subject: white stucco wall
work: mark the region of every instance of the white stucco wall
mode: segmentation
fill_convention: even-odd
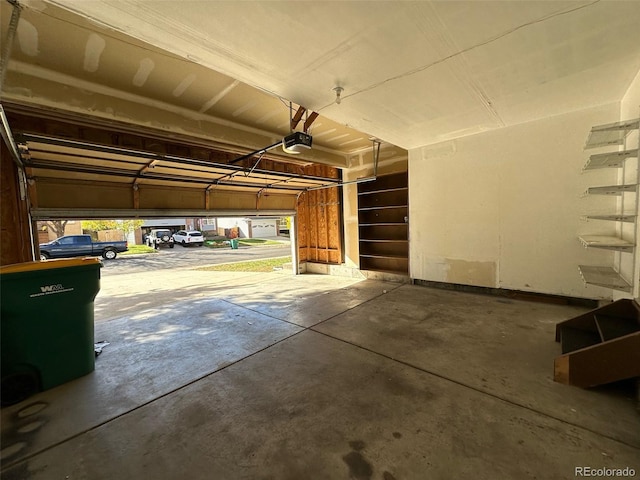
[[[640,117],[640,70],[630,85],[621,102],[621,120],[637,118]]]
[[[616,183],[616,171],[609,169],[580,173],[590,153],[583,150],[591,126],[618,121],[621,104],[614,103],[426,147],[410,150],[409,158],[410,276],[417,279],[590,298],[611,298],[611,290],[593,286],[585,286],[578,272],[578,264],[605,265],[614,261],[611,251],[583,248],[577,238],[578,234],[614,234],[614,227],[603,222],[584,221],[581,216],[587,213],[615,208],[615,199],[584,197],[583,192],[590,186]]]
[[[620,106],[620,120],[640,118],[640,70],[623,97]],[[636,252],[635,256],[628,254],[618,254],[616,260],[618,262],[619,270],[626,278],[636,278],[632,295],[636,298],[640,297],[640,252]],[[621,180],[628,184],[638,182],[638,160],[628,159],[625,168],[621,175]],[[635,213],[640,219],[640,205],[635,194],[625,194],[624,205],[620,206],[628,213]],[[623,237],[632,239],[634,235],[633,229],[636,229],[635,236],[636,242],[640,241],[640,221],[635,224],[624,224],[622,227]],[[626,149],[639,148],[639,134],[636,130],[628,135]],[[616,294],[613,298],[619,298],[624,295]]]

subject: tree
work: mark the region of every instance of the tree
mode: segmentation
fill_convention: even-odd
[[[82,226],[83,230],[97,231],[108,230],[120,230],[127,233],[140,227],[144,224],[144,220],[134,219],[128,219],[126,220],[92,220],[82,221]]]
[[[80,222],[83,230],[95,231],[112,230],[118,229],[117,224],[115,220],[88,220]]]
[[[124,220],[117,220],[118,223],[120,221],[118,229],[122,229],[125,232],[129,232],[134,231],[139,228],[141,228],[144,223],[144,220],[136,219],[128,219]]]
[[[48,228],[52,230],[56,236],[56,238],[63,236],[65,232],[65,228],[69,220],[51,220],[45,222]]]

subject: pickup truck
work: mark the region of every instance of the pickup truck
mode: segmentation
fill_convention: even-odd
[[[105,259],[115,259],[118,253],[128,250],[128,246],[126,241],[110,242],[93,242],[90,235],[67,235],[50,242],[39,245],[40,251],[40,260],[46,260],[52,258],[63,258],[83,256],[101,256]]]

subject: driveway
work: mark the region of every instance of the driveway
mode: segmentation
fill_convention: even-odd
[[[291,255],[291,249],[289,244],[283,243],[282,245],[259,247],[240,247],[236,250],[229,248],[185,247],[177,245],[173,249],[165,248],[160,249],[155,253],[148,254],[120,255],[114,260],[103,261],[102,276],[135,273],[167,269],[186,268],[208,265],[287,256]]]

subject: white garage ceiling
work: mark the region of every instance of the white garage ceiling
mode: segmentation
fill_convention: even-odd
[[[640,3],[636,1],[416,1],[324,2],[235,1],[65,0],[23,0],[24,9],[3,92],[12,101],[70,105],[104,115],[135,116],[124,107],[124,101],[171,111],[183,123],[216,118],[217,125],[243,125],[246,146],[260,147],[265,136],[286,134],[289,113],[281,98],[321,113],[314,129],[314,144],[334,155],[350,155],[367,148],[369,135],[407,149],[620,100],[640,68]],[[344,87],[341,104],[335,104],[334,86]],[[6,7],[3,11],[3,32],[8,22]],[[52,84],[65,86],[66,90],[54,92]],[[166,120],[149,118],[149,125]],[[230,134],[226,140],[242,144]]]

